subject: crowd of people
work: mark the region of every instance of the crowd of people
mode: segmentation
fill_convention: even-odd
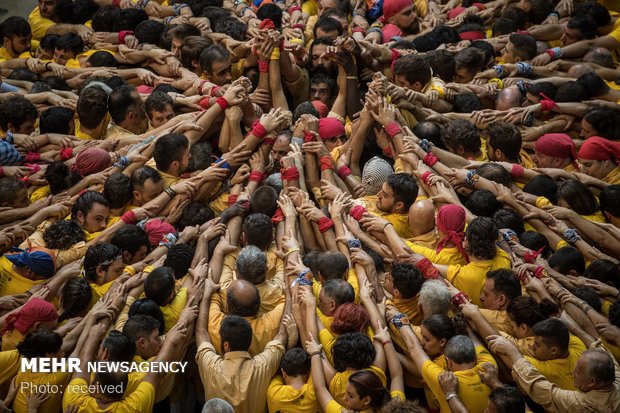
[[[620,412],[620,69],[620,5],[614,0],[494,0],[483,3],[463,0],[183,0],[40,0],[29,16],[10,16],[0,22],[0,338],[0,410],[21,413],[99,412],[328,413],[350,412],[422,413]],[[174,372],[163,369],[90,370],[91,363],[160,366],[175,362],[187,368]],[[79,369],[41,371],[24,368],[49,359],[79,360]]]

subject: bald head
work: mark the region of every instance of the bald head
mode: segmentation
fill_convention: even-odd
[[[430,199],[423,199],[413,203],[409,210],[408,220],[414,236],[422,235],[432,231],[435,226],[435,209],[433,203]]]
[[[244,317],[257,316],[260,306],[260,298],[258,290],[253,284],[245,280],[234,280],[227,290],[227,307],[229,315],[236,315]]]
[[[597,47],[589,50],[583,58],[583,62],[588,63],[594,63],[607,68],[615,68],[615,64],[610,50],[601,47]]]
[[[594,70],[590,65],[583,63],[579,63],[581,64],[576,64],[574,65],[568,70],[567,75],[569,78],[573,78],[576,79],[585,74],[589,73],[594,72]]]
[[[496,105],[496,109],[501,111],[511,109],[509,108],[521,106],[522,95],[518,88],[514,87],[509,87],[502,90],[498,93]]]

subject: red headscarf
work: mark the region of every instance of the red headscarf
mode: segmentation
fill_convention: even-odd
[[[463,246],[463,242],[465,235],[466,212],[461,206],[449,204],[444,206],[439,209],[436,220],[437,229],[446,235],[438,243],[436,250],[438,252],[442,250],[447,242],[451,242],[455,244],[458,250],[467,262],[469,261],[468,256]]]
[[[543,155],[558,158],[570,158],[574,161],[577,157],[574,141],[566,134],[560,133],[549,133],[541,136],[535,143],[535,151]]]
[[[465,31],[467,32],[463,32],[459,33],[459,37],[463,40],[469,40],[471,41],[485,39],[485,36],[484,32],[480,31]]]
[[[592,136],[585,141],[581,147],[578,154],[579,158],[583,159],[603,161],[609,160],[620,161],[620,143],[611,141],[601,137],[596,136]]]
[[[321,118],[326,118],[329,113],[329,107],[319,100],[314,100],[310,102],[317,111],[318,111],[320,119]]]
[[[321,139],[327,139],[340,136],[345,135],[345,130],[344,126],[338,119],[334,118],[323,118],[319,120],[319,125],[318,132]]]
[[[91,147],[82,151],[78,154],[74,163],[71,167],[71,170],[78,173],[83,177],[92,174],[100,172],[109,167],[111,163],[111,159],[107,151],[96,147]]]
[[[384,19],[388,19],[392,17],[408,6],[412,5],[412,0],[384,0],[383,5],[383,15]]]
[[[150,244],[153,246],[158,246],[164,235],[171,233],[177,233],[176,229],[170,224],[158,219],[154,219],[147,222],[145,226],[145,230],[148,235]]]
[[[16,330],[25,335],[29,329],[36,323],[50,322],[58,319],[58,314],[54,306],[50,303],[38,297],[33,297],[17,312],[9,315],[6,320],[6,325],[0,334],[0,336],[12,330]]]

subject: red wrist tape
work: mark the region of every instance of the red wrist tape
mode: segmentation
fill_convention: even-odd
[[[256,182],[261,182],[265,179],[266,175],[263,173],[259,171],[253,171],[250,173],[249,180],[249,181]]]
[[[366,208],[360,205],[355,205],[350,209],[349,213],[356,221],[360,221],[365,213],[368,212]]]
[[[127,211],[121,216],[121,220],[126,224],[130,225],[131,224],[135,224],[137,220],[135,213],[132,211]]]
[[[436,164],[439,160],[435,155],[429,152],[424,156],[423,161],[427,166],[431,167]]]
[[[215,85],[211,88],[210,92],[211,96],[215,97],[221,88],[220,86]]]
[[[434,175],[433,172],[429,171],[425,171],[421,176],[421,180],[424,184],[429,185],[429,183],[428,181],[430,177]]]
[[[257,122],[255,122],[253,126],[253,128],[251,132],[252,135],[258,137],[256,138],[263,139],[267,134],[267,132],[265,128],[261,123]]]
[[[556,102],[550,99],[544,99],[539,101],[540,105],[541,103],[541,110],[544,112],[548,112],[552,110],[557,106]]]
[[[303,30],[305,29],[305,25],[298,23],[290,27],[294,29],[299,29]]]
[[[35,174],[41,170],[41,166],[38,164],[33,164],[27,163],[23,165],[26,166],[29,170],[29,175]]]
[[[318,222],[319,228],[320,233],[324,233],[334,226],[333,222],[330,218],[326,217],[321,217]]]
[[[327,155],[320,157],[320,167],[321,171],[324,171],[330,169],[330,170],[334,170],[334,165],[331,156]]]
[[[64,148],[60,150],[60,159],[63,161],[65,161],[72,158],[73,156],[73,148]]]
[[[539,278],[539,279],[544,277],[544,271],[545,271],[544,267],[540,266],[538,266],[533,273],[534,277]]]
[[[344,180],[347,176],[351,175],[351,170],[348,166],[344,165],[337,169],[337,174],[340,178]]]
[[[524,261],[527,263],[532,263],[535,261],[539,254],[538,252],[532,250],[528,250],[524,255]]]
[[[266,137],[268,138],[264,138],[262,142],[263,145],[267,145],[271,146],[275,144],[276,140],[276,138],[274,137]]]
[[[24,162],[29,163],[31,163],[39,161],[41,158],[41,154],[36,152],[28,152],[28,153],[24,158]]]
[[[259,60],[258,63],[259,72],[262,73],[268,73],[269,71],[269,63],[270,62],[266,61]]]
[[[282,210],[278,207],[272,217],[272,222],[275,226],[276,225],[283,221],[285,218]]]
[[[199,102],[199,106],[204,109],[206,110],[207,109],[211,106],[210,102],[210,98],[212,97],[205,97]]]
[[[297,168],[295,166],[284,169],[281,170],[281,179],[284,180],[291,181],[299,179],[300,176]]]
[[[391,158],[393,158],[393,154],[392,150],[390,146],[387,147],[383,149],[383,153],[387,156]]]
[[[467,295],[462,292],[458,292],[456,295],[451,298],[451,301],[454,306],[457,307],[461,305],[466,304],[470,301]]]
[[[400,125],[395,121],[393,121],[388,123],[388,124],[384,126],[384,129],[389,137],[392,139],[398,134],[402,133],[402,129]]]
[[[228,107],[228,103],[225,98],[221,97],[218,97],[216,101],[216,102],[220,107],[223,110],[221,111],[225,111]]]
[[[511,175],[515,176],[516,177],[521,177],[523,176],[525,172],[525,168],[522,166],[517,164],[513,164],[511,170]]]
[[[231,194],[230,196],[229,194],[228,200],[227,202],[229,206],[233,205],[237,202],[238,196],[238,194]]]
[[[308,143],[316,140],[316,136],[311,132],[306,130],[304,130],[304,143]]]
[[[120,44],[125,44],[125,37],[128,35],[133,35],[134,33],[133,31],[125,30],[124,31],[120,31],[118,35],[118,40]]]
[[[426,258],[419,260],[416,266],[420,271],[423,275],[425,279],[435,279],[440,278],[439,272],[434,266],[431,261]]]

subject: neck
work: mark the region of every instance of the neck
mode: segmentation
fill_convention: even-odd
[[[287,376],[286,380],[286,384],[298,390],[302,388],[306,383],[307,381],[307,376],[304,380],[304,376],[300,375],[301,376],[297,376],[291,377],[293,376]]]
[[[452,362],[452,367],[451,365],[450,371],[460,371],[469,370],[475,367],[475,362],[458,364],[454,362]]]
[[[104,124],[101,124],[95,128],[91,128],[93,129],[87,127],[82,124],[80,124],[80,131],[85,134],[89,135],[93,140],[99,140],[103,137],[104,130],[102,126]]]

